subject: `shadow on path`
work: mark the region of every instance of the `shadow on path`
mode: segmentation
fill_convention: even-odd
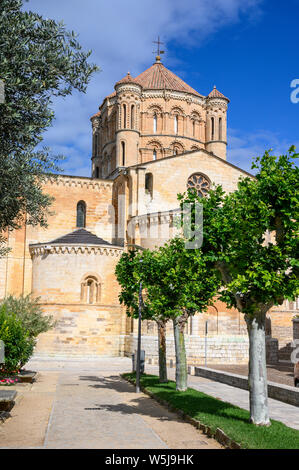
[[[185,392],[176,394],[175,406],[180,409],[195,417],[198,411],[205,412],[206,415],[217,416],[228,419],[232,418],[237,421],[248,422],[248,418],[241,415],[248,413],[244,410],[238,412],[236,408],[229,403],[220,401],[206,395],[202,396],[194,395],[194,391],[189,389]],[[162,421],[170,421],[185,422],[174,413],[169,411],[164,407],[152,399],[144,395],[140,397],[126,399],[124,404],[123,402],[112,404],[96,404],[91,408],[85,408],[85,410],[105,411],[119,413],[129,415],[136,414],[154,417]],[[113,390],[121,394],[124,393],[132,395],[135,391],[134,387],[119,376],[102,377],[98,376],[80,376],[80,380],[84,380],[98,383],[87,386],[97,389],[108,390]],[[160,384],[161,390],[158,395],[163,399],[171,403],[173,396],[173,390],[166,384]],[[188,410],[186,410],[186,403],[188,403]]]

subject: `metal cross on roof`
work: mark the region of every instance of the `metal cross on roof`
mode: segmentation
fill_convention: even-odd
[[[157,51],[154,51],[154,55],[155,53],[157,56],[161,56],[160,55],[165,53],[165,51],[160,49],[160,46],[164,44],[164,43],[160,41],[160,36],[158,36],[158,41],[153,41],[154,44],[157,44]]]

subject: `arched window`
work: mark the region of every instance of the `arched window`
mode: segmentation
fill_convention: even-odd
[[[125,152],[125,142],[122,141],[121,143],[122,155],[122,166],[125,166],[125,161],[126,157]]]
[[[157,152],[155,148],[153,151],[153,160],[157,160]]]
[[[211,119],[211,140],[214,140],[215,134],[215,120],[213,116]]]
[[[133,104],[131,107],[131,129],[134,129],[135,123],[135,107]]]
[[[174,118],[174,133],[177,134],[178,132],[178,115],[175,115]]]
[[[98,136],[97,132],[94,136],[94,155],[97,156],[98,154]]]
[[[126,126],[127,120],[127,111],[126,113],[127,109],[126,104],[123,104],[123,128],[124,128],[128,127]]]
[[[219,121],[219,139],[221,142],[222,138],[222,119],[220,116]]]
[[[200,173],[195,173],[188,178],[187,187],[188,190],[192,190],[196,192],[197,196],[201,197],[205,197],[208,193],[210,189],[211,184],[209,178],[206,176]]]
[[[194,138],[195,136],[195,128],[196,124],[194,119],[192,122],[192,134]]]
[[[145,176],[145,191],[146,193],[151,195],[152,198],[153,192],[153,177],[152,173],[147,173]]]
[[[81,283],[81,292],[80,299],[82,303],[93,304],[99,303],[100,302],[101,294],[101,285],[97,277],[93,275],[90,275],[85,277]]]
[[[153,119],[153,133],[157,133],[157,114],[154,114]]]
[[[96,166],[95,171],[95,177],[98,178],[99,178],[99,168],[100,167]]]
[[[182,154],[184,151],[184,147],[180,142],[176,141],[175,141],[171,144],[170,148],[171,146],[173,154],[174,155]]]
[[[86,225],[86,203],[83,201],[79,201],[77,205],[77,211],[76,226],[79,227],[85,227]]]

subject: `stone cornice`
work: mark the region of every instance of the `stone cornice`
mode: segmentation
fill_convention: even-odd
[[[163,90],[144,90],[142,93],[141,98],[144,100],[150,98],[163,98],[167,100],[173,99],[182,101],[186,101],[191,104],[192,103],[194,103],[202,105],[206,102],[206,100],[204,96],[199,96],[191,94],[184,92],[179,92]]]
[[[206,107],[207,110],[212,110],[217,106],[222,108],[225,110],[229,109],[228,108],[227,100],[220,98],[214,98],[212,99],[211,99],[207,102]]]
[[[121,93],[129,92],[131,92],[135,93],[140,96],[142,87],[138,84],[132,83],[123,84],[123,83],[121,84],[117,84],[115,87],[115,89],[118,97]]]
[[[146,166],[159,164],[159,163],[168,159],[180,158],[184,158],[187,155],[195,155],[199,152],[201,152],[217,160],[222,164],[227,165],[231,167],[252,178],[256,178],[255,177],[254,175],[227,161],[211,152],[210,152],[205,149],[201,148],[197,150],[187,151],[182,154],[178,155],[172,155],[164,157],[159,159],[146,162],[140,163],[134,165],[128,166],[128,170],[133,169],[134,169],[139,166],[142,165]]]
[[[189,140],[196,143],[200,144],[204,144],[206,143],[202,141],[193,137],[186,136],[177,134],[160,134],[156,133],[154,134],[141,134],[140,137],[143,138],[153,138],[155,137],[160,138],[169,137],[174,139],[175,140],[180,139]]]
[[[179,217],[181,213],[181,209],[177,208],[179,209],[175,209],[164,211],[152,213],[139,215],[135,216],[130,219],[130,223],[141,226],[147,225],[150,221],[151,225],[162,224],[173,222],[173,221],[175,217]]]
[[[102,189],[112,189],[112,182],[106,180],[102,180],[85,177],[68,176],[60,175],[58,178],[50,178],[46,183],[53,185],[67,187],[78,187],[97,190]]]
[[[58,245],[46,244],[36,244],[34,245],[29,245],[29,250],[32,257],[36,257],[41,256],[52,254],[93,254],[111,256],[117,257],[121,256],[123,251],[123,247],[116,246],[98,245],[64,245],[56,244]]]

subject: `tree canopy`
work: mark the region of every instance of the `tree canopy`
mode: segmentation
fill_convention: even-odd
[[[212,270],[217,273],[221,280],[220,298],[230,307],[235,307],[244,314],[249,336],[249,380],[251,419],[255,424],[268,425],[269,421],[267,402],[267,387],[265,349],[265,322],[266,314],[272,306],[281,304],[285,298],[293,300],[299,295],[298,226],[299,192],[299,171],[294,161],[298,156],[293,146],[287,154],[276,157],[268,151],[260,158],[256,158],[252,166],[258,170],[255,178],[244,178],[239,181],[237,191],[226,195],[220,186],[210,191],[208,198],[199,200],[196,194],[192,191],[180,196],[181,203],[189,203],[194,208],[197,201],[203,205],[204,222],[203,227],[203,244],[200,250],[189,250],[194,259],[203,257]]]
[[[52,201],[51,197],[43,192],[42,185],[47,178],[58,170],[60,156],[53,156],[48,148],[36,150],[36,146],[42,141],[44,131],[53,123],[54,113],[51,108],[53,97],[66,97],[75,89],[84,93],[91,76],[98,68],[88,62],[91,51],[84,52],[76,37],[76,33],[67,31],[63,23],[44,18],[35,13],[22,10],[23,0],[1,0],[0,9],[0,78],[4,83],[5,97],[4,102],[0,104],[0,166],[1,170],[0,189],[0,231],[17,228],[25,221],[30,224],[40,224],[45,227],[49,207]]]

